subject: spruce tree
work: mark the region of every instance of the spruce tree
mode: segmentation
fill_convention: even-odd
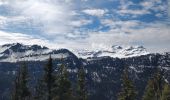
[[[12,96],[12,100],[29,100],[31,95],[31,92],[29,91],[28,84],[29,76],[28,75],[28,71],[27,67],[25,63],[23,63],[22,66],[19,67],[18,75],[16,76],[14,90],[13,92],[15,92],[11,94],[14,94]]]
[[[154,76],[153,83],[154,81],[154,90],[156,98],[156,100],[160,100],[162,93],[163,86],[164,82],[162,75],[162,72],[159,70],[158,69]]]
[[[45,73],[44,78],[45,84],[46,82],[47,94],[47,100],[52,100],[52,94],[51,96],[53,82],[53,67],[51,55],[50,57],[47,64],[44,69]]]
[[[143,100],[160,100],[160,99],[162,95],[162,90],[164,82],[161,71],[159,69],[154,75],[152,79],[149,80],[146,88],[145,91],[143,98]]]
[[[161,100],[170,100],[170,84],[166,83],[165,82],[164,87],[162,93],[162,95]]]
[[[154,84],[153,80],[149,80],[147,85],[146,88],[144,95],[142,100],[156,100],[154,88]]]
[[[127,69],[125,69],[122,79],[123,82],[121,91],[118,95],[118,100],[135,100],[136,98],[137,92],[136,94],[135,88],[132,81],[129,79],[128,73]]]
[[[83,68],[81,68],[80,70],[79,68],[78,75],[78,85],[77,89],[78,87],[77,91],[77,95],[79,96],[77,96],[78,100],[87,100],[87,94],[85,93],[87,93],[86,89],[85,78],[85,72]]]
[[[72,100],[73,98],[71,87],[71,82],[69,80],[68,73],[65,66],[64,65],[63,63],[59,69],[58,82],[57,80],[58,84],[57,94],[54,100]]]
[[[44,73],[42,79],[39,79],[38,83],[37,81],[37,85],[35,89],[35,94],[34,99],[37,100],[52,100],[53,98],[53,88],[56,88],[54,87],[55,81],[54,70],[53,65],[53,61],[51,57],[51,54],[50,56],[47,63],[44,68]]]

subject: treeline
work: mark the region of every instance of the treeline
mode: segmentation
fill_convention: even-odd
[[[153,76],[153,77],[150,78],[145,89],[143,97],[142,96],[141,100],[170,100],[170,84],[166,82],[165,81],[163,77],[162,73],[159,69]],[[136,99],[137,97],[137,93],[138,95],[137,88],[136,90],[133,82],[134,81],[131,81],[128,75],[128,71],[125,69],[124,73],[122,77],[122,82],[123,80],[121,92],[118,95],[118,100],[138,100]]]
[[[54,68],[52,57],[51,59],[51,55],[44,69],[43,77],[39,79],[34,90],[31,91],[28,85],[29,83],[29,77],[28,70],[26,64],[22,64],[22,66],[20,67],[15,80],[11,95],[11,100],[88,100],[88,96],[86,80],[86,74],[84,69],[82,66],[78,71],[77,78],[76,87],[73,87],[72,83],[69,79],[69,74],[66,67],[64,63],[58,66],[57,65],[58,69],[56,72],[55,66]],[[166,82],[164,78],[163,77],[162,72],[158,70],[149,80],[145,89],[144,94],[141,100],[170,100],[170,84]],[[129,77],[127,69],[125,69],[122,75],[122,86],[120,91],[117,95],[117,100],[137,100],[137,97],[138,93],[133,82]]]
[[[87,100],[87,94],[85,78],[85,72],[83,67],[78,70],[78,75],[77,79],[76,88],[74,88],[72,87],[72,83],[69,79],[69,74],[66,67],[65,66],[63,62],[60,66],[56,66],[58,67],[57,71],[53,64],[53,59],[52,61],[51,55],[45,67],[44,68],[44,72],[42,78],[39,79],[34,90],[30,90],[29,86],[29,82],[30,76],[29,78],[28,70],[26,64],[23,63],[22,66],[20,66],[15,80],[11,95],[11,100]],[[31,93],[32,92],[34,93]]]

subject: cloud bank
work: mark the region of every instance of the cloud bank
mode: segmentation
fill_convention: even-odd
[[[170,26],[169,22],[170,16],[170,0],[146,0],[142,1],[136,0],[92,0],[52,0],[0,0],[0,44],[16,42],[29,43],[35,43],[57,48],[64,47],[62,48],[77,49],[81,48],[88,49],[94,49],[96,48],[114,45],[142,45],[149,49],[150,52],[165,52],[170,50],[169,41],[170,43]]]

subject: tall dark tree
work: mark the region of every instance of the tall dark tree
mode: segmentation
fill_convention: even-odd
[[[53,67],[51,55],[50,57],[47,64],[44,69],[45,70],[45,74],[44,77],[47,88],[47,100],[52,100],[52,94],[51,96],[53,82]]]
[[[77,93],[78,97],[77,95],[78,100],[87,100],[87,94],[86,87],[85,76],[85,72],[83,68],[81,68],[80,70],[79,68],[78,75],[78,88],[77,86],[78,90],[77,88]]]
[[[129,79],[128,72],[126,68],[124,71],[124,73],[122,79],[123,82],[121,91],[118,95],[118,100],[135,100],[136,98],[137,92],[136,94],[135,88],[132,81]]]
[[[142,100],[156,100],[155,92],[154,87],[154,83],[152,79],[151,78],[148,82],[148,84],[147,84],[145,92]]]
[[[29,76],[28,75],[28,71],[27,67],[25,63],[23,63],[22,66],[19,67],[19,70],[15,80],[15,82],[14,86],[15,84],[14,89],[12,95],[12,100],[29,100],[31,95],[31,92],[29,91],[28,84]]]
[[[35,94],[34,99],[37,100],[52,100],[53,98],[53,90],[55,82],[54,70],[53,65],[53,61],[51,57],[51,54],[50,56],[47,63],[44,68],[44,74],[41,80],[40,78],[39,81],[38,80],[37,85],[35,89]]]
[[[65,66],[64,65],[63,63],[59,69],[58,80],[57,81],[58,85],[56,86],[58,86],[57,91],[57,95],[56,95],[54,100],[72,100],[73,98],[71,86],[71,83],[69,79],[67,70]]]
[[[143,95],[143,100],[160,100],[161,96],[162,96],[162,92],[164,81],[162,76],[162,72],[159,70],[154,74],[153,78],[148,81],[148,84],[145,90],[144,97]]]
[[[154,76],[153,80],[154,84],[154,90],[156,98],[156,100],[160,100],[160,99],[162,95],[162,91],[164,83],[163,75],[162,74],[161,70],[157,70],[157,71]]]

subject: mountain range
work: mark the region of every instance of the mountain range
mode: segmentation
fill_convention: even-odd
[[[67,49],[57,49],[59,50],[50,49],[44,46],[34,45],[26,45],[18,43],[12,43],[14,44],[9,44],[1,45],[0,48],[0,62],[9,62],[26,61],[42,61],[48,59],[50,53],[52,55],[53,59],[55,59],[59,58],[64,57],[64,58],[75,54],[78,58],[82,58],[87,59],[85,58],[102,57],[107,57],[105,56],[116,58],[125,58],[137,56],[146,55],[150,53],[142,46],[135,46],[123,47],[115,45],[109,48],[103,49],[91,50],[82,50],[84,49],[78,50],[72,50],[72,52]]]
[[[138,92],[138,96],[137,100],[141,100],[141,98],[144,92],[148,79],[152,77],[159,68],[162,72],[164,80],[169,83],[170,81],[170,53],[149,53],[144,47],[140,46],[133,46],[135,47],[129,46],[130,47],[115,46],[115,45],[109,48],[104,49],[92,50],[73,50],[71,51],[67,49],[60,49],[56,50],[41,46],[37,45],[26,45],[18,43],[11,44],[7,44],[0,46],[0,87],[0,100],[9,100],[10,89],[12,88],[12,82],[15,77],[18,67],[23,60],[27,63],[31,79],[30,86],[32,90],[36,83],[36,80],[42,76],[44,65],[51,54],[53,60],[54,66],[57,67],[61,62],[61,58],[63,58],[68,71],[69,71],[70,79],[73,83],[76,83],[77,71],[82,65],[86,71],[86,80],[87,88],[89,95],[89,100],[117,100],[117,94],[120,90],[122,81],[121,79],[123,71],[126,67],[128,70],[129,78],[133,81]]]

